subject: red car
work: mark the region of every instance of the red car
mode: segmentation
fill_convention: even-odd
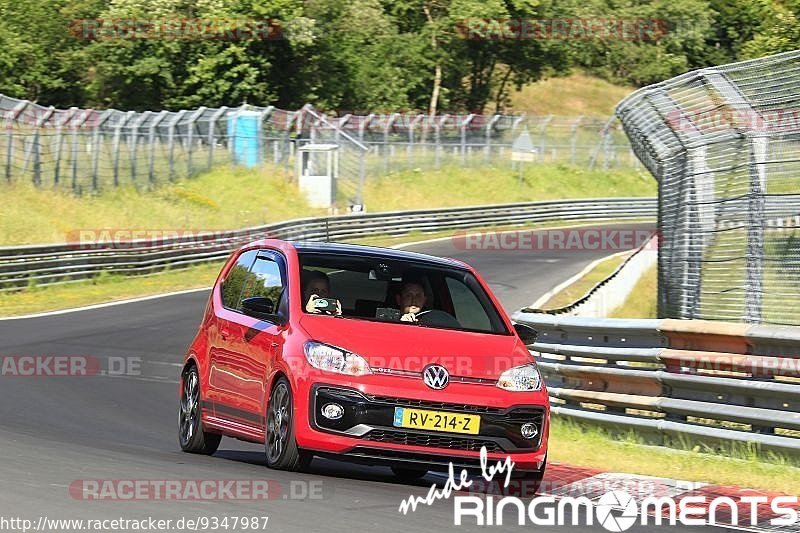
[[[526,345],[532,343],[536,333],[527,326],[512,323],[479,275],[464,262],[404,251],[354,245],[263,240],[245,246],[231,256],[216,281],[197,334],[188,351],[182,371],[179,440],[184,452],[214,454],[223,435],[265,445],[267,466],[291,471],[305,467],[314,455],[391,466],[396,475],[407,480],[421,477],[428,471],[478,467],[483,447],[491,464],[510,456],[516,464],[514,471],[531,481],[541,480],[546,462],[550,407],[542,377]]]

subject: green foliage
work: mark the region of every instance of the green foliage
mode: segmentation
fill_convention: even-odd
[[[324,110],[361,113],[429,109],[434,102],[438,111],[490,112],[508,107],[510,90],[540,79],[567,73],[575,67],[617,83],[636,85],[656,82],[695,68],[792,49],[800,46],[800,1],[794,0],[400,0],[65,0],[0,0],[0,93],[60,107],[76,106],[133,110],[250,104],[295,108],[309,102]],[[644,39],[598,38],[513,39],[493,38],[465,38],[464,28],[479,20],[599,19],[658,19],[661,30]],[[186,38],[130,39],[113,23],[100,35],[91,32],[103,21],[148,21],[186,19],[225,20],[231,30],[241,31],[254,21],[272,20],[281,30],[267,38],[220,39]]]

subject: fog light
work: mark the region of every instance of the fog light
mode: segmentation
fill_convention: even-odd
[[[321,412],[324,417],[331,420],[335,420],[340,419],[343,415],[344,409],[341,405],[334,403],[331,403],[324,405]]]
[[[526,423],[521,426],[521,433],[523,437],[527,439],[531,439],[535,438],[538,434],[538,430],[537,426],[533,423]]]

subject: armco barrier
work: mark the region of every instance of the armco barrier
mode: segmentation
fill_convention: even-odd
[[[632,319],[598,319],[527,312],[523,310],[514,314],[514,320],[531,326],[539,332],[537,340],[530,348],[536,353],[539,367],[546,380],[556,415],[584,422],[656,435],[687,436],[713,446],[721,441],[753,444],[761,449],[793,454],[800,453],[800,327],[780,327],[701,321]]]
[[[270,237],[291,240],[339,241],[377,235],[403,235],[413,231],[432,231],[559,221],[566,222],[589,222],[654,217],[656,202],[654,198],[608,198],[552,201],[408,211],[297,219],[273,224],[224,232],[203,239],[189,238],[171,238],[95,246],[90,243],[68,243],[0,248],[0,290],[15,290],[33,283],[41,285],[91,279],[103,271],[124,274],[141,274],[223,259],[240,245],[261,238]]]

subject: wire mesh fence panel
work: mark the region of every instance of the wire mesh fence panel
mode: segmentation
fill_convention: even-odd
[[[800,278],[800,92],[800,51],[695,71],[632,93],[615,110],[638,158],[659,180],[659,225],[662,239],[659,251],[659,314],[664,317],[738,320],[755,323],[800,324],[800,298],[797,289]]]
[[[307,105],[295,111],[245,105],[234,108],[198,108],[193,110],[129,112],[72,108],[60,110],[0,95],[0,118],[4,127],[0,133],[0,180],[32,183],[38,186],[71,190],[80,194],[122,185],[144,189],[206,172],[219,165],[242,165],[282,174],[288,179],[298,179],[298,148],[310,144],[328,144],[337,146],[335,196],[337,207],[362,203],[365,180],[409,170],[422,171],[451,166],[515,168],[511,156],[513,143],[524,131],[533,140],[532,163],[555,163],[603,169],[641,167],[615,118],[460,114],[384,114],[328,116]]]

